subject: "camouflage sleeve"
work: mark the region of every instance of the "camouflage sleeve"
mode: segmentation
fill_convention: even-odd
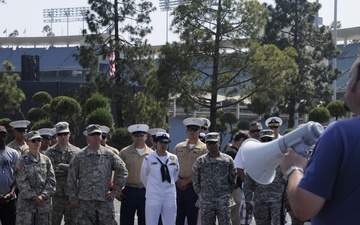
[[[78,188],[77,184],[79,171],[79,167],[77,157],[75,156],[70,164],[67,178],[67,182],[69,197],[70,201],[74,201],[78,200]]]
[[[254,180],[250,178],[251,177],[247,174],[246,173],[245,179],[243,185],[243,190],[245,198],[245,202],[251,202],[253,199],[253,194],[255,190],[256,186],[256,184]]]
[[[125,185],[126,179],[128,175],[128,170],[127,170],[125,162],[118,156],[115,154],[113,154],[113,170],[115,171],[114,176],[114,189],[116,192],[120,192],[121,188]]]
[[[199,159],[200,158],[196,159],[193,165],[192,172],[193,172],[192,175],[193,186],[196,193],[197,194],[199,195],[201,191],[201,177],[200,173],[201,169],[201,163]]]
[[[21,159],[16,163],[16,167],[14,175],[15,175],[16,184],[20,192],[22,192],[22,196],[26,199],[33,199],[37,197],[37,195],[36,190],[32,189],[26,175],[25,168]]]
[[[231,194],[232,192],[236,187],[237,171],[237,169],[233,160],[230,160],[229,167],[229,180],[230,188]]]
[[[42,193],[41,194],[45,200],[51,197],[55,192],[56,188],[56,184],[55,175],[51,162],[49,158],[47,161],[47,174],[45,187]]]

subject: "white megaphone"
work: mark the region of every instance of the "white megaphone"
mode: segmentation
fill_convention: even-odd
[[[291,147],[299,154],[303,155],[304,157],[308,156],[310,148],[317,142],[324,129],[321,124],[314,122],[309,122],[286,134],[268,143],[262,143],[256,139],[250,138],[244,141],[240,149],[241,153],[241,157],[246,173],[255,181],[260,184],[269,184],[274,180],[277,168],[283,159],[283,154],[287,153],[287,148]]]

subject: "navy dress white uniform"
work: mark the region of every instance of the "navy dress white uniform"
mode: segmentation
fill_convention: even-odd
[[[142,164],[140,178],[146,189],[146,195],[145,216],[147,225],[157,225],[158,223],[160,213],[162,217],[162,223],[165,225],[175,225],[177,207],[176,204],[176,187],[175,183],[178,177],[179,171],[179,164],[177,156],[166,151],[170,141],[170,137],[168,133],[162,132],[158,132],[154,140],[157,146],[157,150],[146,156]]]

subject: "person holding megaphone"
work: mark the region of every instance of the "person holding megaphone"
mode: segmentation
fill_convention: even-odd
[[[358,178],[360,170],[360,118],[358,117],[352,119],[332,122],[322,134],[316,145],[312,155],[309,161],[304,157],[297,153],[290,147],[281,162],[281,169],[288,181],[287,188],[287,193],[290,204],[293,211],[296,216],[303,221],[311,219],[312,225],[324,224],[328,225],[349,224],[359,224],[360,218],[360,179]],[[360,61],[358,58],[350,69],[349,79],[346,86],[345,99],[345,106],[357,116],[360,116]]]

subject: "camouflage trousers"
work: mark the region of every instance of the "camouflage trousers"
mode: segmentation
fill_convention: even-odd
[[[115,218],[114,202],[110,201],[106,201],[84,200],[79,200],[79,205],[77,217],[78,225],[91,225],[89,224],[98,225],[117,225]]]
[[[51,225],[51,212],[40,213],[22,212],[21,214],[17,214],[16,219],[16,225]]]
[[[76,213],[75,209],[71,208],[71,205],[69,200],[69,196],[53,196],[52,199],[52,206],[53,204],[52,213],[52,225],[60,225],[63,217],[64,216],[65,225],[75,225],[76,223]]]
[[[254,205],[253,213],[256,223],[256,225],[270,225],[268,224],[277,225],[281,225],[280,221],[282,220],[280,219],[281,213],[281,201],[277,202],[256,202]]]
[[[228,208],[220,209],[206,209],[200,208],[201,216],[201,224],[208,225],[215,225],[216,221],[216,217],[217,217],[219,225],[232,225],[231,216],[231,211],[229,206]]]
[[[291,221],[291,224],[294,225],[302,225],[305,223],[301,221],[293,214],[293,213],[292,211],[288,211],[289,216],[290,215],[292,223]]]

